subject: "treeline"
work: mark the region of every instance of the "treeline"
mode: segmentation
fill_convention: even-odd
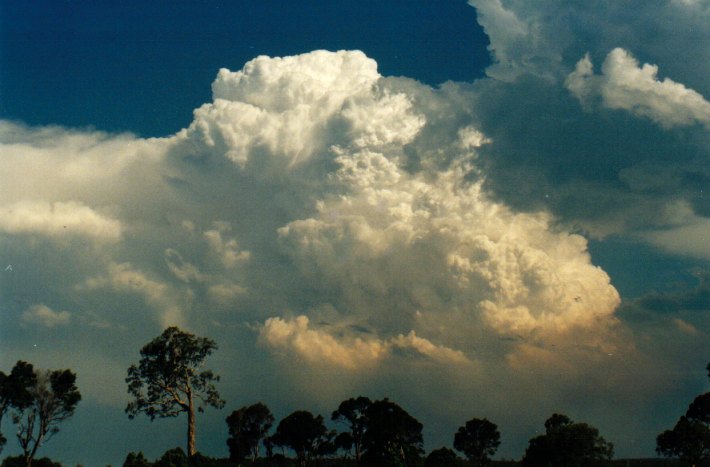
[[[275,417],[262,401],[236,409],[226,418],[229,459],[213,459],[196,452],[195,416],[208,407],[223,408],[225,404],[215,385],[220,376],[204,367],[204,361],[217,347],[214,341],[171,327],[140,349],[140,361],[129,367],[126,381],[131,398],[125,410],[130,419],[143,413],[151,419],[177,416],[185,412],[187,419],[186,452],[181,448],[172,449],[156,460],[150,462],[140,451],[128,453],[123,467],[290,466],[429,467],[482,466],[487,465],[537,467],[653,466],[688,465],[710,465],[710,393],[698,396],[673,429],[661,433],[657,439],[657,453],[679,461],[613,461],[613,445],[604,439],[596,428],[586,423],[576,422],[565,415],[554,413],[544,423],[545,433],[531,438],[521,461],[491,461],[499,446],[501,436],[496,424],[485,418],[473,418],[463,423],[453,435],[453,443],[425,454],[421,423],[404,409],[390,399],[375,400],[362,396],[344,400],[330,415],[330,420],[341,430],[327,429],[324,417],[305,410],[296,410],[275,424]],[[60,423],[72,416],[82,396],[75,384],[76,375],[69,370],[38,370],[28,363],[19,360],[8,375],[0,371],[0,423],[7,412],[17,427],[16,438],[23,452],[21,456],[6,458],[0,467],[62,467],[46,458],[35,460],[39,448],[58,432]],[[7,441],[0,432],[0,452]]]

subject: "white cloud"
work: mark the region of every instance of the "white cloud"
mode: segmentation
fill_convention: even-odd
[[[11,234],[38,234],[58,237],[76,235],[88,237],[96,240],[114,242],[121,238],[122,227],[120,222],[100,214],[91,208],[75,201],[63,202],[21,201],[5,206],[0,206],[0,231]]]
[[[501,332],[563,332],[576,326],[589,327],[612,314],[620,301],[605,272],[590,264],[585,241],[581,236],[552,231],[549,217],[542,213],[529,215],[512,213],[507,207],[489,200],[478,183],[465,182],[461,168],[439,173],[438,177],[411,176],[378,153],[356,152],[337,156],[341,167],[335,174],[334,183],[348,186],[349,194],[320,200],[317,216],[292,222],[279,230],[283,248],[297,260],[302,270],[346,291],[344,295],[354,297],[347,307],[354,309],[371,306],[365,295],[379,293],[383,311],[393,313],[402,306],[402,298],[409,306],[432,313],[443,312],[452,306],[468,309],[472,316],[481,314],[491,326]],[[401,290],[402,296],[387,298],[387,290]]]
[[[678,126],[686,126],[699,123],[710,129],[710,104],[702,95],[669,78],[657,79],[658,66],[647,64],[642,65],[624,49],[616,48],[608,54],[602,67],[602,75],[594,75],[591,61],[588,55],[577,63],[575,71],[568,76],[567,86],[573,94],[583,102],[596,94],[601,95],[604,104],[607,108],[628,110],[638,116],[649,118],[667,128]]]
[[[71,314],[67,311],[55,311],[43,304],[36,304],[22,312],[21,318],[22,322],[26,324],[38,325],[51,328],[68,324],[71,318]]]
[[[444,364],[466,364],[471,363],[463,352],[443,346],[438,346],[426,339],[416,335],[415,331],[410,331],[406,336],[401,334],[391,340],[392,345],[402,348],[411,348],[439,363]]]
[[[390,356],[392,348],[410,349],[440,364],[451,365],[469,364],[470,360],[462,352],[443,346],[434,344],[428,340],[417,336],[414,330],[405,335],[401,334],[388,340],[373,338],[364,339],[360,337],[346,336],[338,337],[322,329],[311,329],[308,317],[302,315],[290,320],[273,317],[266,320],[260,331],[260,340],[276,351],[295,352],[298,357],[313,365],[332,365],[350,370],[359,370],[372,367]]]
[[[9,240],[33,270],[37,289],[48,295],[32,302],[67,303],[79,324],[103,326],[120,321],[125,330],[113,349],[104,349],[106,334],[86,336],[85,348],[116,354],[117,361],[134,352],[153,325],[179,324],[215,339],[221,346],[224,384],[237,385],[244,368],[269,368],[261,383],[243,385],[244,393],[264,387],[291,387],[295,380],[316,378],[339,398],[350,388],[340,379],[321,375],[345,374],[354,391],[377,391],[393,386],[401,394],[416,394],[429,409],[437,410],[445,393],[452,406],[451,419],[458,416],[470,393],[485,394],[487,407],[503,406],[495,389],[502,380],[522,389],[513,403],[543,411],[550,396],[577,394],[576,380],[593,381],[582,403],[595,403],[598,391],[626,392],[629,383],[607,388],[609,350],[622,349],[630,364],[616,363],[630,379],[645,374],[632,340],[614,315],[620,299],[607,274],[592,263],[585,238],[537,204],[524,212],[490,189],[499,148],[512,148],[512,161],[500,175],[507,189],[527,196],[525,185],[544,163],[563,174],[574,201],[598,193],[590,180],[575,178],[576,172],[590,168],[615,141],[606,133],[593,136],[608,145],[580,156],[576,132],[563,141],[558,136],[588,116],[592,134],[600,123],[581,111],[565,89],[542,79],[505,83],[487,80],[471,85],[448,83],[435,90],[408,79],[379,77],[375,63],[359,52],[318,52],[280,59],[258,58],[237,72],[221,71],[214,85],[214,101],[196,110],[194,123],[175,136],[158,140],[51,129],[20,129],[0,122],[0,198],[5,209],[28,200],[73,200],[72,211],[83,213],[74,234],[92,238],[115,238],[88,252],[78,243],[49,256],[31,232],[56,229],[58,201],[35,209],[49,218],[44,225],[25,216]],[[518,76],[571,56],[556,49],[535,62],[535,49],[547,44],[547,23],[536,2],[491,1],[489,22],[508,42],[493,45]],[[703,229],[699,228],[683,245],[700,252]],[[671,228],[705,224],[691,215],[679,218]],[[557,197],[561,191],[554,181],[535,187]],[[594,77],[590,59],[578,71],[579,78]],[[117,222],[119,237],[96,226]],[[514,41],[530,42],[517,56]],[[268,352],[255,352],[252,346],[257,339]],[[634,189],[641,200],[649,185]],[[556,111],[575,109],[570,119]],[[581,80],[577,89],[596,91]],[[416,388],[401,383],[417,378]],[[274,394],[281,402],[292,395]],[[560,65],[566,75],[573,64]],[[551,106],[527,106],[542,101]],[[639,136],[620,132],[625,139]]]
[[[371,366],[387,354],[387,346],[378,340],[364,340],[358,337],[338,341],[335,337],[323,331],[315,329],[309,329],[309,319],[302,315],[289,321],[279,318],[268,318],[260,332],[260,338],[269,346],[277,350],[294,351],[300,357],[310,364],[328,364],[351,369],[358,369]]]

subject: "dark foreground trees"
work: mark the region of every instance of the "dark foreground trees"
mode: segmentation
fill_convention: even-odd
[[[569,417],[559,414],[553,414],[545,423],[546,433],[531,439],[528,447],[523,458],[523,465],[527,467],[552,467],[556,466],[577,467],[593,466],[601,461],[610,460],[613,455],[613,445],[605,440],[599,433],[597,429],[585,423],[575,423]]]
[[[0,372],[0,418],[11,409],[12,421],[17,427],[16,437],[23,453],[21,458],[24,465],[30,467],[39,448],[58,432],[60,424],[73,415],[77,405],[82,398],[75,384],[76,375],[69,370],[37,370],[29,363],[18,360],[9,375]]]
[[[14,366],[9,374],[0,371],[0,429],[1,429],[2,420],[6,413],[12,408],[18,411],[22,411],[32,405],[33,399],[30,389],[36,384],[36,376],[32,365],[23,361],[18,361]],[[7,440],[0,430],[0,451],[1,453]]]
[[[500,443],[500,434],[496,425],[487,419],[479,419],[475,418],[468,421],[464,426],[460,427],[454,437],[454,448],[464,454],[474,466],[483,466],[488,463],[490,456],[494,455]]]
[[[31,466],[32,462],[39,448],[54,435],[59,431],[59,425],[65,420],[72,416],[81,397],[80,393],[75,384],[76,374],[68,370],[40,371],[35,372],[36,378],[28,390],[32,400],[28,406],[17,410],[13,413],[13,422],[18,426],[17,439],[23,451],[27,466]]]
[[[360,397],[347,399],[340,404],[337,410],[332,413],[331,418],[334,421],[343,423],[347,425],[348,431],[341,433],[335,441],[339,448],[349,449],[353,448],[356,464],[360,464],[363,448],[363,440],[364,434],[367,428],[367,422],[366,413],[373,402],[367,397],[359,396]]]
[[[294,412],[286,417],[280,422],[272,439],[275,444],[292,449],[296,454],[299,465],[305,466],[310,459],[335,451],[331,443],[334,433],[329,433],[324,424],[323,417],[319,415],[315,416],[307,411],[300,410]]]
[[[265,439],[274,421],[274,418],[267,406],[260,402],[249,406],[246,406],[234,411],[225,419],[228,426],[229,436],[227,443],[230,454],[230,460],[237,462],[241,462],[247,457],[251,458],[253,464],[258,456],[260,442]]]
[[[422,424],[399,406],[385,398],[385,399],[373,402],[366,411],[367,428],[364,433],[363,440],[364,453],[362,459],[364,464],[370,466],[410,466],[417,465],[423,452],[423,445]]]
[[[446,447],[442,447],[433,451],[425,458],[424,467],[458,467],[459,463],[456,454],[450,449]]]
[[[134,399],[125,408],[130,419],[141,413],[145,413],[152,421],[157,417],[174,417],[184,412],[188,414],[187,445],[188,456],[196,454],[195,441],[195,410],[202,412],[206,406],[221,408],[224,403],[213,383],[220,378],[210,370],[199,371],[203,362],[217,347],[214,341],[181,331],[176,327],[169,327],[159,336],[147,344],[140,350],[141,358],[138,365],[133,365],[129,368],[127,377],[128,391]]]
[[[684,416],[680,417],[673,429],[665,431],[657,436],[657,453],[669,457],[676,457],[693,466],[710,459],[710,391],[696,397],[687,410]],[[710,363],[707,368],[710,378]]]

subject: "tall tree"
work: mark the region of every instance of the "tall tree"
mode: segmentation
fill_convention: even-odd
[[[34,371],[33,365],[23,361],[17,361],[9,375],[0,371],[0,429],[3,417],[11,407],[17,410],[23,410],[31,405],[33,400],[30,390],[36,383],[37,378]],[[6,442],[6,440],[0,431],[0,453]]]
[[[553,414],[545,423],[546,433],[530,440],[523,459],[523,466],[528,467],[543,467],[552,466],[583,467],[596,465],[601,461],[611,460],[613,453],[613,445],[600,436],[598,429],[585,423],[574,423],[567,415]]]
[[[169,327],[159,336],[147,344],[140,350],[141,358],[138,365],[132,365],[128,370],[126,381],[129,393],[133,398],[126,407],[126,412],[131,419],[143,412],[153,421],[156,417],[175,417],[184,412],[188,414],[187,429],[187,446],[188,456],[192,456],[196,453],[195,442],[195,411],[202,412],[206,406],[222,408],[224,403],[213,383],[220,380],[211,370],[201,370],[205,359],[218,347],[214,341],[185,332],[176,327]]]
[[[277,427],[275,434],[271,438],[274,443],[292,449],[296,454],[299,465],[305,466],[309,460],[322,452],[324,444],[329,442],[331,437],[324,424],[323,417],[319,415],[315,416],[307,411],[298,410],[281,420]]]
[[[37,451],[40,447],[59,431],[59,425],[74,414],[77,405],[81,399],[80,393],[75,384],[77,375],[69,370],[60,370],[50,371],[35,371],[36,380],[28,389],[32,402],[20,408],[14,407],[13,422],[18,426],[17,439],[23,451],[23,455],[27,466],[31,466]]]
[[[464,426],[460,427],[454,437],[454,448],[463,453],[471,462],[475,466],[482,466],[487,464],[490,456],[494,454],[500,444],[500,434],[496,425],[487,419],[481,419],[475,418],[466,422]]]
[[[373,402],[366,411],[367,428],[364,434],[363,441],[364,452],[362,460],[366,465],[377,466],[411,466],[417,464],[423,452],[422,424],[399,406],[386,398],[382,400]]]
[[[347,423],[349,430],[349,437],[341,436],[338,439],[338,447],[345,447],[348,440],[355,451],[355,456],[356,464],[360,463],[364,435],[367,425],[367,419],[365,415],[372,402],[369,398],[362,396],[355,398],[351,398],[340,403],[339,408],[332,413],[331,418],[333,421]]]
[[[267,406],[260,402],[249,406],[245,406],[232,412],[226,419],[230,436],[227,441],[230,453],[230,460],[239,462],[243,460],[247,455],[251,456],[252,464],[257,460],[260,442],[265,438],[274,421],[274,418]]]

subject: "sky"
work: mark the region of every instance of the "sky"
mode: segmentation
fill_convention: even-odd
[[[707,191],[710,169],[710,0],[625,0],[620,2],[492,0],[285,2],[278,1],[200,2],[0,1],[0,368],[7,372],[20,358],[46,369],[71,368],[83,397],[76,413],[38,453],[70,465],[120,465],[129,451],[142,451],[151,459],[184,442],[185,420],[127,419],[126,369],[139,359],[139,349],[170,324],[216,341],[219,347],[206,364],[222,377],[218,388],[227,405],[198,415],[197,448],[207,456],[227,456],[225,418],[232,410],[262,400],[279,419],[300,408],[328,416],[342,400],[360,395],[392,399],[423,423],[426,449],[451,446],[456,429],[474,416],[494,420],[503,435],[497,458],[518,458],[554,411],[596,426],[621,457],[654,457],[656,435],[672,426],[695,396],[709,389],[705,368],[710,360],[710,205]],[[5,419],[6,454],[18,453],[10,421]]]

